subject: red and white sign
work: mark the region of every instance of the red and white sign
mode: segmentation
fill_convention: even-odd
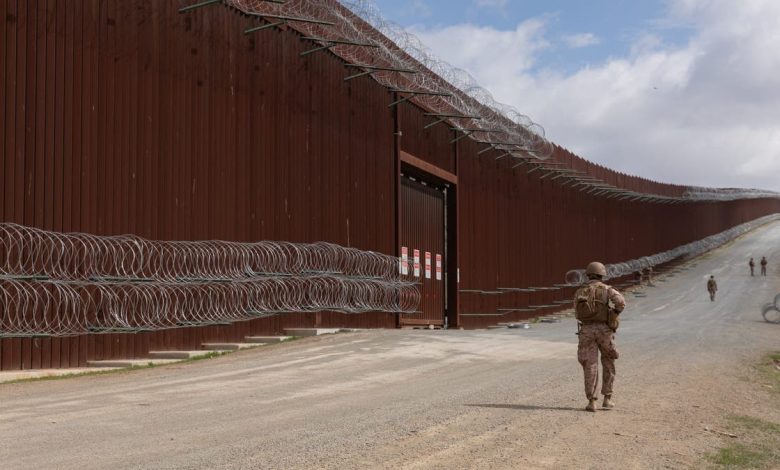
[[[408,248],[404,246],[405,247],[401,247],[401,256],[400,271],[401,275],[408,275],[409,269]]]
[[[414,249],[413,253],[414,257],[413,260],[414,276],[416,277],[420,277],[420,252],[418,249]]]
[[[431,253],[426,251],[425,254],[425,278],[430,280],[431,276],[431,263],[432,259],[431,257]]]
[[[442,257],[440,254],[436,254],[436,280],[442,280]]]

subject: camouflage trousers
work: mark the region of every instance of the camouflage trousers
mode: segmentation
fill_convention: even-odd
[[[583,367],[585,392],[586,396],[589,400],[597,398],[596,392],[598,384],[598,360],[600,351],[603,370],[603,378],[601,391],[602,395],[612,395],[615,374],[615,361],[619,355],[614,342],[614,333],[604,322],[595,324],[583,324],[579,335],[578,360]]]

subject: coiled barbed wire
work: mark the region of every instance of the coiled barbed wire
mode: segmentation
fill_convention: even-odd
[[[772,323],[780,324],[780,292],[774,297],[774,301],[766,304],[762,306],[762,315],[765,321]]]
[[[411,101],[419,103],[433,115],[447,116],[446,120],[459,129],[467,130],[469,137],[491,145],[508,153],[510,157],[544,159],[551,155],[554,146],[544,137],[544,128],[514,108],[499,102],[466,71],[453,66],[438,58],[415,36],[399,25],[385,20],[370,0],[351,0],[338,2],[334,0],[288,0],[282,4],[258,0],[225,0],[225,3],[249,15],[264,19],[270,23],[276,21],[285,22],[308,38],[326,47],[360,71],[360,65],[374,68],[370,75],[378,82],[391,89],[412,94]],[[280,18],[297,18],[302,21],[284,20]]]
[[[716,201],[729,201],[741,199],[776,198],[780,197],[780,193],[772,191],[756,189],[726,188],[718,188],[688,187],[682,197],[687,200]]]
[[[300,244],[274,241],[243,243],[220,241],[154,241],[132,235],[99,236],[82,233],[59,233],[8,223],[0,223],[0,335],[22,336],[35,335],[65,336],[94,332],[151,330],[238,321],[287,312],[334,311],[348,313],[376,311],[404,313],[415,312],[420,301],[420,293],[414,283],[400,277],[397,258],[379,253],[348,248],[329,243]]]
[[[391,281],[398,280],[397,258],[370,251],[363,251],[323,242],[310,244],[269,241],[246,243],[219,241],[154,241],[131,235],[103,237],[82,233],[59,233],[8,223],[0,223],[0,276],[25,276],[72,280],[148,279],[171,282],[197,280],[230,280],[263,275],[295,275],[326,274]]]
[[[734,227],[714,235],[656,254],[618,263],[604,265],[607,272],[606,279],[621,277],[683,257],[691,258],[712,250],[762,225],[779,220],[780,215],[772,214]],[[573,286],[585,283],[587,279],[584,269],[574,269],[567,272],[565,276],[566,283]]]
[[[252,17],[266,21],[265,25],[288,24],[307,39],[321,45],[308,52],[327,49],[343,59],[360,74],[368,74],[385,87],[406,95],[406,99],[420,105],[439,122],[448,122],[463,137],[467,137],[498,151],[501,158],[507,157],[516,161],[515,167],[532,161],[539,162],[546,160],[553,154],[554,146],[545,136],[544,128],[513,107],[499,102],[467,72],[440,59],[414,35],[399,25],[384,19],[372,0],[286,0],[283,4],[264,0],[222,0],[228,5]],[[659,203],[694,201],[713,201],[765,197],[780,198],[780,193],[750,189],[721,189],[689,187],[683,197],[671,197],[631,191],[613,191],[605,184],[583,181],[584,187],[606,197],[633,198]]]

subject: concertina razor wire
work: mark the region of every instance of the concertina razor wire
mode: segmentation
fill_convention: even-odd
[[[765,320],[770,323],[780,324],[780,293],[774,296],[774,301],[763,305],[762,308],[762,315]]]
[[[291,312],[336,311],[346,313],[378,312],[415,313],[420,301],[420,293],[414,282],[399,275],[399,258],[323,242],[307,244],[272,241],[245,243],[222,241],[154,241],[131,235],[99,236],[82,233],[59,233],[8,223],[0,223],[0,336],[64,336],[90,333],[155,330],[178,327],[219,324]]]
[[[429,126],[438,123],[448,123],[457,136],[453,142],[463,138],[474,140],[501,154],[495,159],[507,157],[517,162],[512,168],[529,163],[536,163],[544,170],[559,173],[562,168],[548,165],[555,146],[545,137],[544,128],[512,106],[499,102],[466,71],[441,60],[417,37],[395,23],[384,19],[372,0],[286,0],[282,2],[263,0],[221,0],[225,4],[265,23],[257,27],[245,29],[245,33],[286,24],[302,34],[302,38],[318,45],[301,55],[327,49],[344,60],[355,73],[345,80],[368,74],[380,84],[406,97],[396,102],[411,101],[421,106],[434,120]],[[717,201],[766,197],[780,198],[780,193],[753,189],[730,189],[687,187],[682,197],[672,197],[622,190],[599,181],[581,180],[572,174],[574,181],[581,181],[582,187],[610,197],[633,198],[662,203],[692,201]]]
[[[727,230],[700,240],[693,242],[656,254],[614,264],[604,264],[608,274],[605,279],[617,278],[680,258],[691,258],[702,254],[718,247],[758,227],[775,221],[780,220],[780,215],[772,214],[731,228]],[[575,286],[587,282],[587,277],[584,269],[574,269],[566,273],[565,280],[568,285]]]
[[[544,160],[552,154],[553,146],[544,136],[544,128],[511,106],[499,102],[468,73],[438,58],[415,36],[399,25],[385,20],[370,0],[352,0],[338,2],[334,0],[287,0],[282,4],[259,0],[225,0],[226,4],[248,15],[266,19],[271,24],[288,23],[307,38],[321,45],[354,66],[359,75],[369,70],[372,78],[389,89],[410,95],[408,99],[421,105],[433,116],[452,124],[453,128],[510,156],[522,160]],[[302,21],[288,20],[295,17]]]

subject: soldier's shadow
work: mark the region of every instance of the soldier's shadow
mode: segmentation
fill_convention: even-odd
[[[579,411],[583,408],[566,407],[546,406],[533,405],[513,404],[465,404],[464,406],[474,407],[493,408],[503,409],[520,410],[552,410],[575,411]]]

